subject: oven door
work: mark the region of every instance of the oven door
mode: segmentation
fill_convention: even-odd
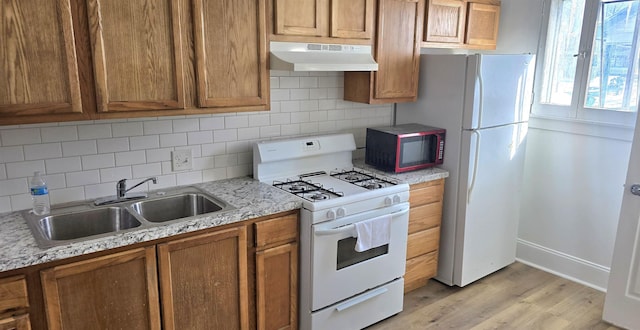
[[[312,312],[317,310],[403,276],[405,271],[407,240],[409,203],[405,202],[387,207],[357,214],[313,225],[311,250],[312,286]],[[356,241],[354,223],[371,219],[388,214],[392,216],[390,223],[390,240],[389,244],[361,252],[355,252],[355,246]]]

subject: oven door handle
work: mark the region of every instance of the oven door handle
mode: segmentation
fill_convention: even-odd
[[[340,227],[332,229],[322,230],[315,231],[315,235],[320,236],[325,236],[338,234],[343,233],[349,233],[352,237],[356,238],[357,236],[355,229],[355,224],[351,224]],[[408,207],[403,210],[391,213],[391,216],[394,217],[408,213],[411,208]]]
[[[354,306],[376,297],[387,292],[389,288],[383,287],[376,289],[350,300],[338,305],[335,307],[336,311],[340,312]]]

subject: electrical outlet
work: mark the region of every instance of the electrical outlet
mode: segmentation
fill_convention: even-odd
[[[192,169],[192,149],[183,149],[181,150],[176,150],[172,152],[172,167],[173,171],[189,170]]]

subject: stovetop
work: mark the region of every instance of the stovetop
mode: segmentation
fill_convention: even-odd
[[[301,174],[297,177],[284,180],[277,180],[272,184],[276,187],[303,198],[308,201],[314,203],[357,195],[370,194],[369,191],[378,190],[382,193],[386,188],[396,186],[398,182],[389,178],[384,178],[372,173],[359,169],[352,168],[352,169],[343,170],[321,171]]]

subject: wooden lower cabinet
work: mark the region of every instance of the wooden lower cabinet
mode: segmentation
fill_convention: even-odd
[[[289,212],[215,229],[210,229],[173,238],[166,238],[144,246],[74,262],[55,266],[36,266],[27,273],[35,273],[34,280],[41,283],[43,301],[33,305],[44,306],[48,329],[261,329],[297,329],[298,299],[298,212]],[[28,277],[15,276],[0,280],[0,329],[30,329],[27,290]],[[35,328],[46,328],[33,320]],[[41,287],[29,282],[29,289]]]
[[[49,329],[160,329],[160,314],[158,294],[155,246],[131,250],[46,269],[41,272],[41,278],[46,312]]]
[[[410,193],[410,207],[409,231],[407,250],[407,260],[405,276],[405,293],[411,291],[427,284],[428,280],[437,274],[437,268],[441,221],[442,217],[442,204],[444,188],[444,179],[439,179],[433,181],[412,185]]]
[[[246,242],[246,228],[243,226],[191,237],[158,245],[159,268],[164,329],[248,329],[247,257],[245,252]]]
[[[29,304],[28,299],[27,287],[25,279],[23,276],[16,276],[0,280],[0,330],[27,330],[31,328],[28,311]]]

